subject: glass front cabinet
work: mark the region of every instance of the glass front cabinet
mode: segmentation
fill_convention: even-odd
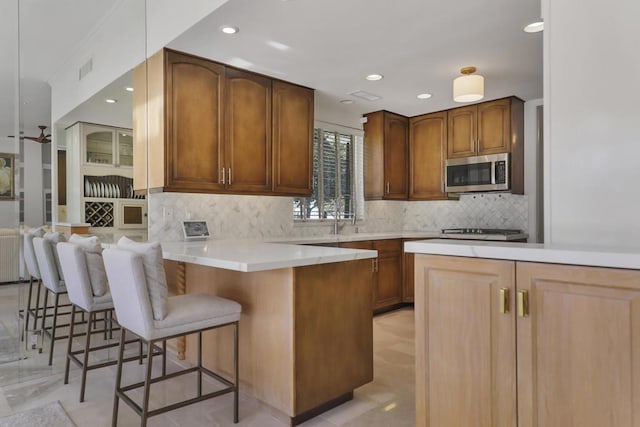
[[[132,130],[82,123],[83,161],[84,165],[96,165],[131,168],[133,165],[133,139]]]

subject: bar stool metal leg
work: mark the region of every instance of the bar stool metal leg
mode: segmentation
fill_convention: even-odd
[[[202,330],[197,335],[197,364],[198,369],[197,374],[197,394],[199,398],[202,394]]]
[[[152,362],[154,344],[153,341],[147,342],[147,366],[144,387],[143,401],[141,419],[141,426],[144,427],[146,426],[148,415],[149,410],[150,388],[151,384]]]
[[[124,350],[125,346],[125,342],[126,330],[122,326],[121,332],[117,366],[116,381],[114,397],[114,401],[112,417],[112,427],[116,427],[117,423],[119,404],[119,395],[121,386],[122,370]]]
[[[74,332],[75,320],[75,316],[76,306],[72,305],[70,325],[68,341],[67,348],[67,356],[65,364],[65,369],[64,384],[68,384],[69,377],[70,361],[70,356],[72,349],[72,344]]]
[[[239,335],[239,322],[235,321],[234,325],[234,376],[235,376],[234,380],[235,384],[234,389],[234,423],[238,423],[239,419],[239,407],[238,403],[239,385],[239,368],[238,351],[239,347],[238,343]]]
[[[44,344],[45,330],[47,314],[48,300],[48,292],[49,292],[47,288],[45,288],[44,291],[44,295],[43,302],[44,302],[42,310],[43,310],[42,316],[41,329],[41,342],[39,350],[39,353],[42,353],[43,348]]]
[[[49,352],[49,356],[48,365],[51,366],[52,364],[55,339],[57,322],[59,299],[60,294],[56,292],[55,296],[54,309],[53,317],[53,321],[50,340],[51,339]]]
[[[87,324],[86,334],[85,349],[83,356],[82,374],[81,383],[80,402],[84,402],[84,398],[87,372],[88,368],[88,362],[90,350],[90,342],[92,330],[91,316],[95,321],[96,313],[89,313],[89,321]]]

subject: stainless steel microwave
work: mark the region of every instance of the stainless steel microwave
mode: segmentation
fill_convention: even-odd
[[[483,191],[510,190],[510,161],[508,153],[497,154],[453,159],[446,159],[445,192],[460,192]]]

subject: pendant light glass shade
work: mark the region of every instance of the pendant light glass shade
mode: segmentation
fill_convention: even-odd
[[[453,82],[453,98],[455,102],[471,102],[481,100],[484,96],[484,76],[471,74],[476,71],[476,67],[466,67],[461,69],[462,76],[455,78]]]

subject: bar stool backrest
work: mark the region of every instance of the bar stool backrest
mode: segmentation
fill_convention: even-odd
[[[74,304],[87,311],[91,311],[94,299],[90,281],[86,259],[83,248],[76,244],[65,242],[57,243],[57,248],[59,255],[69,299]]]
[[[52,244],[41,237],[34,237],[33,242],[36,257],[43,284],[50,290],[55,293],[64,292],[65,290],[64,283],[61,279],[54,257]]]
[[[113,248],[103,250],[103,257],[114,306],[119,324],[128,330],[143,338],[148,340],[154,327],[153,314],[149,297],[142,255],[126,250]]]
[[[32,278],[37,279],[41,279],[40,271],[38,265],[34,250],[33,239],[36,237],[44,237],[44,231],[40,228],[36,229],[32,229],[24,234],[24,245],[23,249],[25,262],[29,273]]]

